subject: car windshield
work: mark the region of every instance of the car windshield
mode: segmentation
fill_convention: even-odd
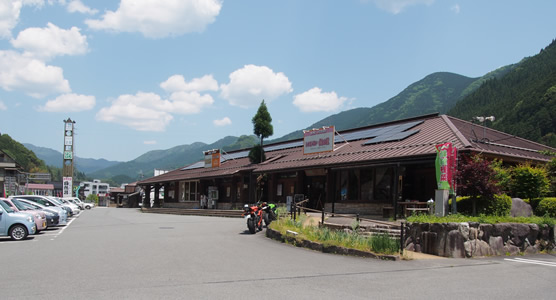
[[[22,200],[20,201],[30,206],[38,209],[42,209],[46,208],[46,207],[40,204],[30,201],[24,200]]]
[[[6,212],[11,213],[12,213],[15,211],[3,201],[0,201],[0,206],[2,206]]]
[[[55,205],[61,205],[63,204],[56,199],[57,198],[52,197],[48,197],[49,200]]]
[[[12,199],[12,203],[20,210],[30,210],[30,208],[29,208],[22,203],[20,202],[16,199]]]

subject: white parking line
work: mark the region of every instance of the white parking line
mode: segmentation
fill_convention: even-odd
[[[518,258],[514,258],[512,259],[505,259],[503,260],[509,261],[523,263],[534,264],[548,266],[552,267],[556,267],[556,262],[543,261],[526,259]]]

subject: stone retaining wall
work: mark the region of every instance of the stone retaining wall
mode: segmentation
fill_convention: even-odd
[[[556,245],[555,232],[556,226],[512,223],[488,224],[482,224],[471,222],[465,223],[412,223],[406,225],[404,236],[404,248],[408,250],[440,256],[458,258],[485,256],[528,254],[533,254],[543,251],[554,251]]]

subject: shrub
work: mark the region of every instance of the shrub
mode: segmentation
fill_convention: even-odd
[[[546,215],[553,218],[556,217],[556,197],[552,197],[548,198],[548,197],[540,201],[538,206],[536,210],[537,215],[544,216]]]
[[[458,167],[458,191],[461,195],[475,197],[489,197],[500,192],[500,188],[497,184],[496,173],[490,162],[479,155],[467,156],[463,155]]]
[[[549,184],[548,173],[546,168],[534,167],[529,164],[523,164],[513,168],[511,172],[511,177],[510,188],[513,195],[520,198],[536,198],[541,197],[549,192]]]
[[[473,215],[473,201],[477,202],[476,203],[476,214],[492,215],[501,216],[506,216],[510,214],[512,203],[511,197],[505,194],[500,195],[494,195],[490,197],[457,197],[457,212],[466,215]]]

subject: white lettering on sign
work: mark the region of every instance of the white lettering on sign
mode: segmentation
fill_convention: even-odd
[[[317,153],[333,151],[334,145],[334,135],[335,131],[333,126],[320,129],[316,129],[309,131],[304,132],[304,154],[313,154]]]

